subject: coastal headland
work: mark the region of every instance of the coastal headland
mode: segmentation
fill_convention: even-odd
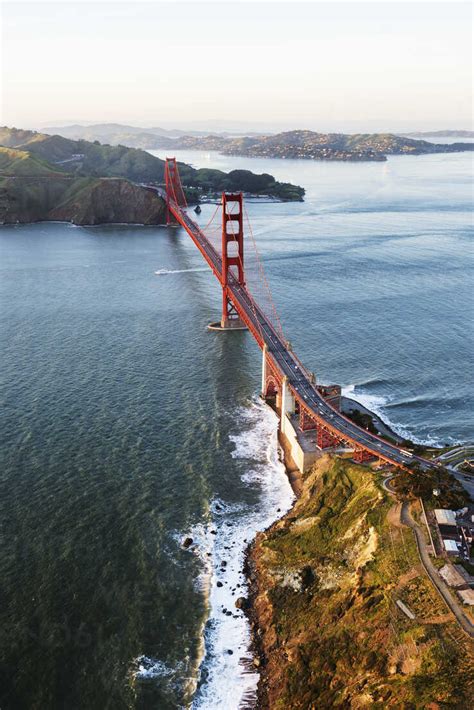
[[[258,534],[248,550],[246,568],[250,589],[248,616],[252,629],[254,664],[260,671],[257,708],[361,707],[440,707],[463,708],[470,705],[474,697],[471,661],[474,643],[463,631],[429,579],[421,563],[414,534],[401,520],[401,503],[382,486],[389,470],[377,471],[326,452],[297,482],[294,489],[298,496],[292,509],[266,531]],[[422,516],[419,503],[414,500],[409,504],[417,521]]]
[[[82,140],[75,141],[58,136],[4,127],[0,129],[0,225],[44,221],[64,221],[79,225],[90,225],[115,223],[155,225],[166,223],[166,213],[163,199],[147,187],[162,185],[164,178],[164,161],[143,150],[121,146],[113,146]],[[179,169],[189,204],[199,203],[200,199],[208,199],[223,191],[240,191],[260,197],[264,196],[281,201],[302,201],[305,192],[303,188],[287,183],[278,182],[269,174],[256,174],[246,170],[235,170],[228,173],[211,169],[198,169],[180,162]]]

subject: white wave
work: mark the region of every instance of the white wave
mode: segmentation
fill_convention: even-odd
[[[344,396],[357,402],[376,415],[391,429],[397,434],[402,437],[410,440],[417,444],[428,446],[442,446],[447,439],[442,440],[434,436],[428,436],[422,439],[413,434],[407,427],[399,423],[395,423],[387,416],[387,412],[385,408],[393,399],[392,397],[356,391],[357,385],[349,385],[342,388],[341,393]]]
[[[203,272],[208,271],[208,267],[196,267],[198,268],[182,269],[174,270],[164,269],[160,269],[154,272],[156,275],[161,276],[166,275],[186,273],[199,272]]]
[[[209,592],[213,569],[212,568],[212,557],[214,537],[211,533],[212,524],[208,523],[206,524],[202,523],[196,525],[190,530],[189,535],[193,540],[193,544],[190,550],[200,559],[201,565],[201,571],[199,575],[194,581],[195,587],[207,596]]]
[[[175,671],[167,666],[164,662],[141,655],[134,660],[133,665],[134,668],[133,673],[133,677],[138,678],[147,679],[171,676]]]
[[[255,695],[259,676],[253,665],[249,649],[250,630],[245,613],[234,606],[238,596],[247,596],[248,590],[243,568],[245,550],[258,531],[265,529],[291,507],[294,497],[284,466],[279,459],[277,435],[278,420],[273,410],[256,400],[249,408],[239,411],[239,423],[243,430],[229,437],[235,445],[233,456],[249,466],[242,474],[242,481],[259,491],[259,501],[252,507],[226,506],[220,501],[214,501],[212,508],[212,522],[207,529],[216,531],[204,554],[211,550],[212,572],[209,578],[209,613],[205,636],[205,655],[201,668],[201,684],[192,706],[194,710],[237,710],[243,700]]]
[[[356,393],[356,385],[349,385],[341,388],[341,393],[342,395],[358,402],[388,423],[384,413],[385,418],[380,415],[383,413],[383,407],[387,405],[391,400],[390,396],[385,396],[360,392],[359,389]],[[389,426],[393,426],[390,423]]]

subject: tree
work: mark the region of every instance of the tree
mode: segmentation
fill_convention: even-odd
[[[429,502],[435,502],[441,507],[448,507],[456,509],[462,507],[470,500],[467,492],[448,470],[440,466],[434,466],[426,470],[421,469],[417,462],[413,462],[410,466],[410,470],[403,470],[397,475],[392,484],[397,493],[404,498],[420,497]],[[439,495],[433,495],[434,490],[439,491]]]

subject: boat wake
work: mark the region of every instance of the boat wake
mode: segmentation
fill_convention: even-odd
[[[160,269],[154,272],[155,275],[160,276],[175,274],[188,273],[199,272],[203,272],[208,271],[208,267],[196,267],[198,268],[182,269],[174,270],[164,269]]]

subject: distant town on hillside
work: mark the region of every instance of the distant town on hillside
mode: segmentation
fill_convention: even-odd
[[[239,135],[226,132],[217,132],[210,134],[200,131],[190,131],[156,128],[146,129],[134,126],[112,123],[83,126],[78,124],[45,128],[42,132],[60,135],[73,140],[98,141],[112,145],[121,145],[148,150],[195,150],[216,151],[226,155],[256,157],[348,161],[385,161],[389,155],[413,155],[467,151],[473,150],[473,144],[468,142],[435,143],[424,138],[448,137],[473,138],[474,131],[439,131],[435,134],[421,133],[401,135],[390,133],[323,133],[307,130],[295,130],[272,134],[255,134]]]

